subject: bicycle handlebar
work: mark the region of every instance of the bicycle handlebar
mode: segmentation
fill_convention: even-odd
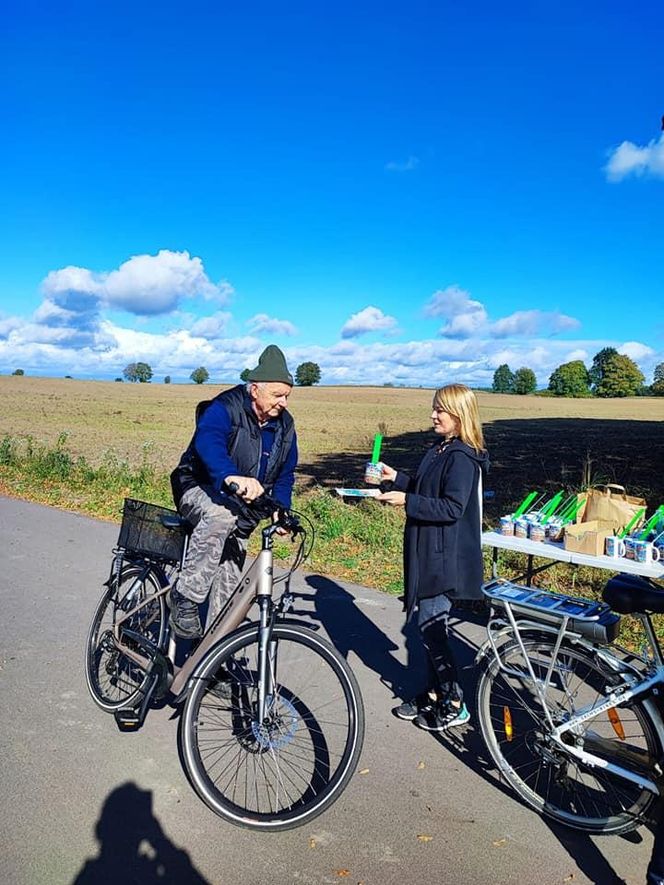
[[[227,485],[228,492],[241,499],[244,505],[251,509],[262,518],[270,518],[277,512],[277,520],[276,525],[285,529],[293,534],[303,531],[302,527],[298,519],[291,511],[265,492],[260,496],[252,501],[245,501],[237,494],[239,490],[239,484],[232,482]]]

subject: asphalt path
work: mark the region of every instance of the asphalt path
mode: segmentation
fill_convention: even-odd
[[[97,709],[87,693],[83,668],[84,643],[89,622],[107,574],[118,526],[18,500],[0,498],[0,604],[0,884],[45,885],[128,882],[227,885],[350,883],[354,885],[507,883],[643,883],[653,838],[645,828],[629,838],[585,836],[547,823],[501,788],[474,725],[439,738],[391,716],[391,707],[414,687],[407,657],[417,662],[422,654],[412,636],[404,636],[400,602],[379,592],[304,572],[294,584],[303,620],[319,622],[359,676],[367,715],[367,733],[358,770],[344,794],[328,811],[308,825],[280,834],[261,834],[231,826],[208,810],[190,788],[178,759],[174,708],[153,709],[139,733],[119,733],[112,717]],[[483,626],[465,619],[454,626],[466,663],[465,682],[474,683],[473,651],[482,638]]]

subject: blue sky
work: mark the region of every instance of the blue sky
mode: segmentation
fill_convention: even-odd
[[[269,342],[282,346],[292,367],[309,358],[321,365],[323,383],[392,383],[434,386],[453,380],[486,386],[500,363],[533,368],[542,387],[556,365],[574,358],[587,362],[607,344],[635,358],[650,382],[655,364],[664,361],[664,131],[664,57],[661,50],[664,7],[651,2],[436,2],[254,2],[28,3],[6,10],[0,49],[3,88],[0,97],[0,371],[114,379],[131,360],[149,361],[155,379],[187,380],[192,369],[204,364],[214,382],[234,381]]]

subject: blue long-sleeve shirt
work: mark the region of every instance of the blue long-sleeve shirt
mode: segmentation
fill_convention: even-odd
[[[219,400],[214,400],[201,417],[195,434],[194,445],[198,455],[204,463],[215,488],[222,489],[224,482],[228,476],[241,474],[239,469],[230,456],[229,450],[232,428],[231,416],[225,406]],[[271,495],[285,507],[290,507],[298,457],[296,434],[294,435],[292,444],[279,474],[274,483]],[[261,455],[257,478],[262,483],[266,473],[268,459],[271,452],[278,419],[269,419],[261,429]]]

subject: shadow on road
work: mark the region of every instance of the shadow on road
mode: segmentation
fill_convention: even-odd
[[[175,846],[166,836],[152,810],[152,792],[140,789],[133,783],[127,782],[116,789],[107,797],[94,830],[100,846],[98,857],[87,860],[71,885],[116,885],[121,882],[139,885],[162,885],[167,882],[185,885],[211,885],[194,867],[187,852]]]
[[[454,755],[468,767],[488,781],[512,801],[522,804],[510,788],[501,782],[479,731],[475,700],[480,668],[473,664],[477,648],[462,635],[458,628],[463,622],[486,623],[486,615],[476,612],[452,612],[459,615],[459,620],[450,622],[450,635],[455,653],[462,666],[462,683],[467,704],[473,716],[474,724],[470,727],[439,734],[432,733],[432,737],[443,747]],[[589,835],[557,823],[543,816],[542,820],[565,849],[576,865],[591,882],[613,885],[625,885],[624,880],[618,876]],[[641,841],[641,836],[636,832],[623,837],[633,841]]]
[[[345,659],[352,650],[367,668],[378,674],[380,681],[390,689],[394,697],[406,698],[415,688],[413,682],[415,669],[405,665],[393,654],[399,648],[359,607],[353,595],[336,582],[322,575],[308,575],[305,582],[315,591],[309,595],[298,594],[298,597],[312,602],[314,606],[314,617],[323,625],[333,644]],[[410,660],[411,653],[418,657],[417,643],[413,644],[413,634],[409,629],[406,641]]]
[[[310,575],[305,580],[315,593],[299,597],[314,603],[314,616],[324,627],[337,650],[346,658],[352,650],[366,667],[374,672],[395,697],[409,698],[422,689],[421,674],[426,673],[426,659],[419,632],[415,623],[405,624],[401,631],[405,642],[408,662],[405,666],[394,656],[399,647],[363,613],[351,593],[329,578],[319,575]],[[460,664],[465,697],[473,715],[473,725],[444,734],[432,734],[432,738],[466,766],[486,780],[512,802],[520,801],[508,787],[501,782],[479,731],[474,700],[476,693],[479,668],[474,664],[477,646],[463,634],[463,625],[469,623],[485,626],[487,617],[486,609],[462,605],[453,609],[450,625],[450,637],[456,657]],[[542,818],[576,865],[590,881],[610,885],[622,885],[623,881],[617,874],[589,835]],[[642,839],[637,832],[624,837],[633,841]]]

